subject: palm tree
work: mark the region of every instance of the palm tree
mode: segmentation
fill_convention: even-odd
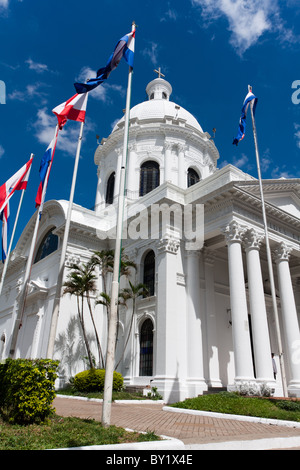
[[[117,368],[121,361],[125,352],[131,333],[135,311],[136,303],[137,298],[142,295],[145,296],[149,296],[149,291],[146,285],[142,283],[138,283],[137,285],[132,284],[129,279],[129,288],[123,288],[119,296],[123,299],[124,306],[128,300],[132,300],[132,312],[131,316],[129,329],[126,341],[123,350],[122,354],[115,368]]]
[[[90,349],[84,323],[84,297],[86,297],[90,315],[94,330],[99,354],[99,367],[104,367],[104,361],[100,341],[95,323],[91,305],[90,293],[96,292],[96,277],[93,271],[95,267],[90,263],[82,264],[82,266],[73,263],[71,266],[72,271],[68,275],[69,280],[64,283],[65,288],[63,293],[69,293],[77,296],[77,302],[79,318],[83,333],[88,355],[89,363],[92,369],[94,368]],[[81,308],[80,310],[79,298],[81,298]]]

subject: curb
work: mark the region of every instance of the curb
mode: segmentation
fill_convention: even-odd
[[[220,419],[234,420],[241,421],[245,421],[264,424],[268,424],[296,428],[300,428],[300,422],[271,419],[257,417],[238,415],[226,414],[213,412],[209,412],[198,410],[190,410],[182,408],[178,408],[166,406],[164,406],[162,411],[173,412],[191,414],[203,416],[212,417]]]

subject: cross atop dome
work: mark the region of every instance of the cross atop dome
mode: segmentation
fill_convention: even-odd
[[[165,77],[165,76],[166,75],[162,74],[161,69],[159,66],[158,70],[154,69],[154,72],[158,74],[158,78]]]

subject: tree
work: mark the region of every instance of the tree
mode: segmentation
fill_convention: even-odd
[[[94,368],[93,360],[85,328],[84,315],[84,298],[86,297],[90,315],[94,330],[99,354],[99,367],[104,367],[104,361],[100,341],[95,323],[91,304],[90,293],[96,293],[96,277],[93,271],[95,267],[90,263],[80,265],[72,264],[71,267],[72,271],[67,275],[68,279],[64,284],[65,288],[63,294],[68,293],[77,297],[77,305],[79,318],[87,351],[89,364],[91,368]],[[80,304],[79,299],[81,299],[81,309]]]
[[[136,303],[137,298],[142,295],[145,296],[149,296],[149,291],[146,285],[142,283],[138,283],[137,285],[132,284],[129,279],[129,288],[123,288],[119,296],[123,299],[123,303],[127,306],[127,301],[132,299],[132,311],[129,328],[125,344],[123,350],[122,354],[115,368],[117,368],[121,361],[125,352],[131,333],[135,311]]]

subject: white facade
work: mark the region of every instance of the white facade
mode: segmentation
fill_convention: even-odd
[[[212,387],[233,388],[245,382],[265,383],[274,388],[276,395],[282,395],[281,371],[279,365],[277,336],[271,296],[258,183],[255,178],[230,165],[217,170],[219,154],[213,141],[190,113],[170,100],[172,89],[168,81],[158,78],[147,85],[148,100],[132,108],[130,116],[129,143],[127,162],[126,203],[123,246],[126,253],[137,265],[137,272],[132,274],[131,282],[147,282],[151,289],[150,297],[138,298],[131,331],[131,304],[120,306],[116,361],[127,385],[154,385],[169,402],[197,395]],[[295,178],[263,181],[277,295],[284,363],[289,394],[300,396],[300,341],[299,326],[300,304],[300,181]],[[117,123],[110,136],[98,146],[94,156],[99,175],[94,212],[74,204],[65,267],[65,280],[71,263],[86,263],[95,250],[113,249],[124,127],[124,118]],[[47,351],[61,246],[68,205],[67,201],[48,201],[45,205],[38,236],[37,250],[51,229],[55,236],[46,240],[54,245],[38,257],[32,268],[30,285],[17,342],[16,357],[46,357]],[[0,359],[9,356],[11,335],[19,306],[18,302],[36,216],[28,222],[13,253],[0,302]],[[78,324],[76,299],[64,294],[61,298],[53,357],[61,360],[60,373],[62,382],[85,367],[84,358],[86,353]],[[103,349],[106,349],[107,319],[105,307],[97,304],[94,314]],[[87,309],[86,320],[95,357],[95,341]],[[275,381],[272,368],[271,351],[275,354],[278,373]],[[104,289],[100,272],[97,286],[99,293]],[[130,336],[126,349],[122,355],[128,332]],[[127,285],[126,279],[121,278],[121,287]]]

